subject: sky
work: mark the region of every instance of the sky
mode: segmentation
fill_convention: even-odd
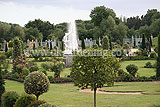
[[[28,21],[36,19],[40,19],[44,21],[49,21],[52,23],[56,24],[65,22],[69,22],[71,20],[75,20],[79,19],[84,20],[91,20],[89,16],[92,9],[93,10],[96,6],[100,6],[104,5],[105,7],[113,9],[117,16],[118,17],[127,16],[125,17],[138,16],[145,15],[148,9],[156,9],[160,12],[160,0],[0,0],[0,21],[19,24],[23,27]]]

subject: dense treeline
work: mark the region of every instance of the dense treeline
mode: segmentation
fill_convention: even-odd
[[[101,38],[106,35],[110,36],[112,39],[112,41],[120,40],[121,41],[126,37],[133,37],[142,36],[142,34],[145,34],[147,38],[150,38],[151,33],[155,38],[159,33],[160,35],[160,12],[156,9],[154,9],[148,10],[146,14],[141,16],[134,16],[129,18],[123,17],[117,17],[115,12],[111,9],[104,6],[98,6],[93,9],[90,14],[91,20],[84,20],[86,21],[80,20],[76,20],[77,27],[79,38],[82,39],[82,37],[87,38],[92,38],[97,40],[97,39]],[[0,43],[4,40],[10,41],[13,37],[17,36],[21,37],[23,41],[30,40],[35,40],[35,39],[39,40],[44,39],[42,40],[51,39],[55,39],[62,40],[63,37],[67,31],[67,23],[61,23],[56,25],[52,24],[48,21],[43,21],[39,19],[35,19],[34,21],[30,21],[23,27],[20,26],[16,24],[12,24],[3,22],[0,22]]]

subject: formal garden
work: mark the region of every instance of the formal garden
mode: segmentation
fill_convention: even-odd
[[[90,16],[92,21],[86,22],[85,21],[77,20],[67,28],[66,23],[60,24],[54,27],[48,22],[44,22],[39,19],[34,21],[31,21],[25,25],[24,32],[25,38],[15,31],[10,31],[8,39],[3,35],[0,39],[0,105],[3,107],[93,107],[91,106],[98,107],[160,107],[160,33],[152,29],[156,26],[157,22],[150,23],[150,29],[146,27],[148,25],[138,26],[141,28],[130,28],[129,24],[122,21],[112,14],[115,12],[111,9],[110,13],[108,13],[109,8],[105,8],[103,5],[92,9]],[[99,23],[94,16],[95,12],[101,10],[111,15],[104,17]],[[74,31],[67,30],[70,33],[66,33],[67,29],[74,28],[75,24],[78,27],[79,39],[75,38]],[[86,26],[86,31],[82,30],[81,25]],[[127,39],[120,39],[124,36],[129,35]],[[49,29],[43,30],[39,28],[46,28],[47,25]],[[88,31],[92,28],[93,32]],[[11,26],[15,29],[16,29],[16,26]],[[149,31],[151,29],[153,36]],[[159,19],[155,19],[155,21],[159,21]],[[37,28],[32,27],[37,25]],[[117,35],[121,35],[118,38]],[[137,36],[139,33],[140,37]],[[149,14],[149,11],[146,16]]]

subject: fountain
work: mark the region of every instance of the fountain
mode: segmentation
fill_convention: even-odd
[[[78,43],[77,39],[78,41],[77,34],[76,25],[75,21],[73,21],[69,23],[68,26],[68,33],[66,33],[63,39],[64,44],[65,48],[64,53],[66,55],[71,55],[72,53],[72,51],[78,50]]]
[[[65,50],[64,50],[63,54],[64,54],[66,66],[68,67],[72,66],[72,56],[73,56],[72,52],[74,51],[78,51],[78,39],[77,34],[76,25],[75,21],[71,21],[68,25],[68,33],[66,33],[63,39],[64,45]]]

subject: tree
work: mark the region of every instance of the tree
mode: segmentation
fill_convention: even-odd
[[[0,64],[0,106],[1,104],[1,97],[2,95],[5,91],[5,86],[4,88],[5,82],[3,78],[2,79],[2,74],[1,61]]]
[[[150,46],[152,46],[152,39],[150,35],[149,42],[150,42]]]
[[[24,26],[27,28],[31,28],[29,27],[36,28],[40,31],[40,34],[41,32],[43,36],[43,40],[47,40],[48,35],[52,32],[51,31],[55,29],[55,28],[54,24],[52,24],[48,21],[43,21],[40,19],[35,19],[34,21],[30,21]]]
[[[109,40],[110,50],[112,50],[112,40],[111,36],[109,36]]]
[[[158,37],[158,51],[157,64],[156,73],[156,77],[160,77],[160,34]]]
[[[107,19],[109,15],[113,17],[114,19],[116,15],[115,12],[111,9],[107,8],[104,6],[98,6],[96,7],[92,10],[90,14],[91,20],[94,24],[96,26],[100,26],[100,24],[103,19]]]
[[[24,84],[24,88],[25,92],[29,94],[34,94],[37,98],[37,102],[38,100],[39,96],[44,93],[48,91],[50,84],[50,83],[47,77],[44,73],[36,71],[31,73],[25,78]]]
[[[104,36],[102,40],[102,46],[105,51],[106,48],[106,50],[110,49],[109,41],[108,36]]]
[[[151,33],[150,29],[148,25],[144,25],[146,26],[141,26],[139,30],[139,32],[142,36],[143,33],[148,39],[150,37]]]
[[[143,33],[142,42],[142,49],[144,50],[146,48],[145,35]]]
[[[152,36],[156,36],[160,34],[160,25],[159,27],[160,23],[160,19],[155,20],[153,23],[152,23],[150,27],[151,31],[151,33],[154,35]]]
[[[123,40],[123,38],[127,37],[127,33],[128,27],[122,23],[118,24],[120,25],[115,25],[115,26],[112,32],[112,36],[114,40],[114,41],[119,40],[122,42]]]
[[[85,48],[84,36],[83,38],[82,36],[82,45],[81,43],[82,47],[82,50],[86,49]]]
[[[94,107],[96,107],[96,94],[97,88],[99,88],[103,87],[105,83],[111,84],[113,85],[115,77],[115,73],[116,73],[119,67],[119,65],[118,60],[109,55],[107,57],[99,56],[74,56],[73,58],[73,62],[72,67],[71,76],[74,80],[74,84],[82,89],[89,87],[91,87],[91,91],[92,89],[94,92]]]
[[[13,40],[13,51],[12,55],[14,59],[19,56],[22,56],[22,50],[23,52],[22,48],[23,49],[22,47],[22,43],[20,39],[21,38],[15,37]]]
[[[25,40],[29,40],[27,39],[32,40],[37,40],[35,39],[39,40],[42,40],[43,38],[42,32],[41,34],[37,28],[35,28],[29,27],[31,28],[26,28],[25,31]]]

